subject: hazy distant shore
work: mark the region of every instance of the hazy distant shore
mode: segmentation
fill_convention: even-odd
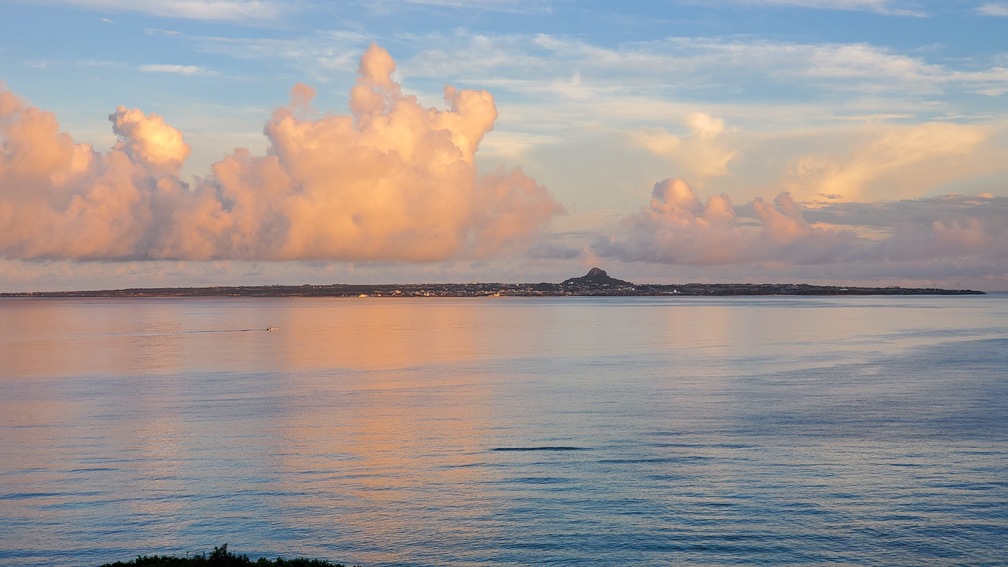
[[[532,283],[510,284],[503,283],[383,284],[270,285],[242,286],[135,288],[111,290],[29,292],[0,293],[0,297],[87,298],[249,297],[501,297],[570,296],[845,296],[882,295],[983,295],[983,291],[921,288],[844,286],[824,286],[805,284],[711,284],[699,283],[677,284],[626,284],[568,283]]]

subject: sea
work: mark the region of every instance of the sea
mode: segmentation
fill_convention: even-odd
[[[95,566],[145,555],[194,556],[226,544],[229,551],[255,559],[308,557],[362,566],[509,565],[1008,565],[1008,294],[978,296],[868,297],[244,298],[0,299],[0,566]]]

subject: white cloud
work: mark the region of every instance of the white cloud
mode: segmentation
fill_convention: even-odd
[[[161,35],[171,37],[179,36],[180,32],[176,30],[169,30],[154,28],[145,28],[144,33],[149,36],[156,36]]]
[[[199,66],[170,64],[145,64],[138,67],[141,72],[176,74],[186,76],[211,75],[216,75],[217,73]]]
[[[1008,4],[1002,3],[988,3],[981,6],[976,9],[977,13],[985,16],[1004,17],[1008,17]]]
[[[676,37],[604,47],[573,38],[540,34],[533,36],[498,36],[460,32],[449,36],[433,34],[402,38],[415,45],[418,53],[409,59],[411,78],[452,77],[456,80],[493,86],[504,99],[507,92],[522,97],[536,96],[540,103],[607,101],[615,106],[629,99],[648,99],[659,103],[673,100],[718,103],[730,94],[737,99],[753,98],[745,93],[756,84],[784,106],[799,100],[803,104],[825,103],[839,109],[871,100],[879,104],[874,113],[896,113],[916,103],[940,100],[958,94],[1008,88],[1008,74],[998,59],[970,61],[955,67],[939,55],[903,52],[867,43],[802,43],[738,37]]]
[[[796,7],[816,9],[864,11],[887,15],[923,17],[928,14],[915,2],[908,2],[896,0],[735,0],[739,3],[762,6]]]
[[[398,0],[380,0],[372,5],[379,6],[384,10],[390,10],[393,5],[400,4],[435,7],[442,8],[472,10],[474,9],[510,13],[540,13],[549,11],[550,0]]]
[[[825,122],[850,114],[901,115],[932,120],[940,111],[962,114],[959,104],[950,102],[959,95],[975,93],[997,96],[1008,89],[1008,72],[997,58],[955,62],[936,53],[907,52],[865,43],[803,43],[742,37],[676,37],[605,46],[577,38],[543,34],[489,34],[457,30],[450,34],[398,34],[395,41],[407,45],[403,80],[415,89],[435,95],[442,80],[473,87],[493,89],[502,108],[519,108],[535,118],[524,121],[526,114],[509,111],[508,118],[542,131],[541,114],[559,117],[546,123],[551,127],[598,125],[622,129],[663,126],[667,119],[655,124],[653,109],[677,107],[680,114],[703,103],[703,111],[716,113],[740,127],[749,128],[775,105],[785,118],[796,107],[803,117]],[[259,59],[273,65],[279,62],[317,81],[340,80],[354,69],[352,56],[371,40],[359,30],[318,32],[295,38],[191,37],[198,50],[243,59]],[[747,116],[717,110],[728,103]]]
[[[50,67],[56,61],[50,60],[26,60],[22,63],[26,68],[37,69],[46,69]]]
[[[123,12],[142,13],[159,17],[209,21],[252,22],[261,22],[280,19],[290,8],[291,4],[274,0],[146,0],[142,1],[126,0],[41,0],[45,4],[70,6],[104,12]]]
[[[191,38],[198,52],[217,54],[243,60],[256,60],[270,63],[281,62],[316,81],[329,82],[336,76],[344,77],[356,71],[357,55],[371,40],[369,35],[352,31],[325,31],[294,38],[245,38],[223,37],[199,37]]]

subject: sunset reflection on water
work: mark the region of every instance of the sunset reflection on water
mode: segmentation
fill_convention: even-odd
[[[994,475],[1006,463],[1003,376],[1005,303],[996,301],[889,299],[438,299],[0,300],[0,387],[0,481],[0,563],[23,566],[79,564],[56,553],[67,549],[95,564],[147,553],[203,552],[223,543],[248,555],[302,555],[370,565],[511,564],[540,559],[562,563],[731,563],[743,556],[770,562],[786,549],[793,560],[888,562],[892,546],[922,542],[913,525],[939,525],[986,547],[960,545],[963,558],[994,546],[960,517],[1005,491]],[[853,524],[894,528],[888,539],[835,528]],[[886,522],[894,514],[910,514],[915,524]],[[858,557],[843,550],[855,543],[867,551]],[[921,543],[913,558],[929,556]]]
[[[486,471],[469,465],[482,461],[487,446],[489,393],[494,381],[472,365],[477,356],[485,355],[489,347],[481,342],[491,324],[479,311],[446,300],[405,305],[398,301],[368,300],[342,305],[337,319],[309,309],[282,323],[281,331],[292,329],[285,337],[287,366],[304,370],[285,375],[286,389],[295,389],[303,395],[294,411],[282,412],[280,447],[295,448],[282,453],[279,491],[295,496],[293,509],[316,510],[320,513],[286,518],[287,525],[347,526],[385,561],[393,559],[383,551],[388,541],[431,542],[442,540],[441,530],[457,531],[468,515],[486,513],[485,503],[467,501],[465,495],[485,480]],[[457,520],[449,524],[439,519],[447,513]]]

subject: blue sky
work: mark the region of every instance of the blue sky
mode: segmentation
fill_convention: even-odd
[[[1008,2],[864,0],[728,0],[719,2],[429,1],[326,2],[73,0],[0,3],[0,83],[15,100],[0,123],[6,153],[0,175],[0,288],[13,290],[150,285],[371,281],[558,281],[598,264],[617,277],[638,281],[807,281],[1008,288]],[[33,154],[28,143],[55,149],[58,137],[28,137],[29,124],[44,126],[28,109],[49,113],[89,163],[52,162],[46,183],[14,166]],[[387,98],[376,116],[396,126],[365,133],[363,116],[350,111],[355,84]],[[458,155],[446,173],[415,150],[448,131]],[[489,94],[494,104],[462,111],[444,100],[444,87]],[[362,59],[393,73],[360,78]],[[337,134],[335,117],[352,117],[357,130]],[[110,198],[109,178],[131,180]],[[277,186],[256,178],[275,165]],[[422,109],[437,109],[445,116],[418,118]],[[366,146],[369,157],[343,160]],[[222,176],[229,166],[240,183]]]

